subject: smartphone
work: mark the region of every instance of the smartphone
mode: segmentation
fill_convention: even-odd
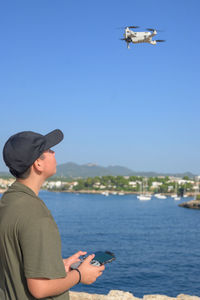
[[[94,264],[93,261],[97,262],[101,265],[111,262],[116,259],[114,254],[112,252],[108,251],[102,252],[104,251],[99,251],[95,253],[94,252],[95,256],[91,262],[93,264]]]
[[[93,266],[98,266],[111,262],[116,259],[114,254],[112,252],[108,251],[98,251],[94,253],[95,255],[95,256],[91,262],[90,264],[95,265]],[[78,262],[71,265],[71,269],[75,269],[79,267],[78,266],[84,261],[84,257],[83,259],[80,259],[82,260]]]

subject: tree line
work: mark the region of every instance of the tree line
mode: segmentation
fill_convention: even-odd
[[[97,176],[93,178],[78,179],[76,185],[72,188],[76,191],[83,190],[103,190],[105,189],[111,191],[139,192],[141,192],[141,188],[142,189],[148,192],[163,193],[168,193],[177,192],[177,194],[181,195],[185,192],[193,192],[193,183],[186,175],[183,179],[188,181],[183,184],[179,184],[175,181],[170,180],[168,176],[162,178],[160,177],[152,177],[146,178],[139,176],[131,176],[127,178],[123,176],[105,176],[99,177]],[[158,183],[157,186],[153,186],[153,182]]]

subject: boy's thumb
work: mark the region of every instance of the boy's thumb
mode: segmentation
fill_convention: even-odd
[[[88,258],[84,259],[84,262],[90,263],[95,256],[96,255],[92,254],[88,256],[86,257]]]

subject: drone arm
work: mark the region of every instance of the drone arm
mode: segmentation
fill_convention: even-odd
[[[154,30],[151,35],[152,38],[153,36],[157,35],[157,31],[155,30]]]

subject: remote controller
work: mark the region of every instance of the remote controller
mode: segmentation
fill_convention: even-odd
[[[81,261],[74,263],[71,265],[71,269],[75,269],[79,267],[80,265],[84,260],[81,260]],[[100,266],[101,265],[97,260],[93,259],[90,263],[91,265],[96,266]]]

